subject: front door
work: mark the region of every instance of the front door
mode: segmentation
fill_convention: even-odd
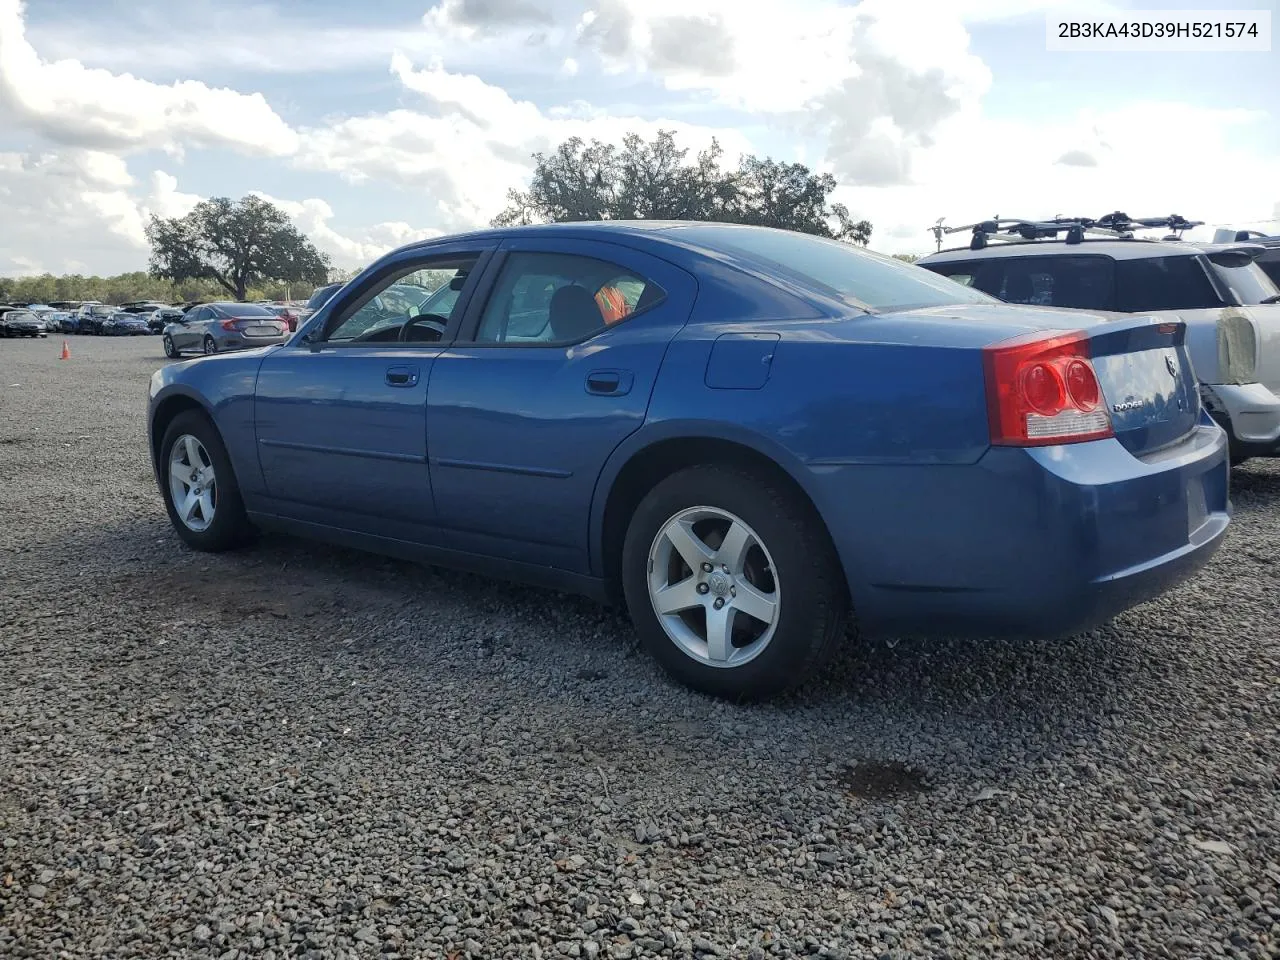
[[[588,571],[588,532],[591,498],[605,460],[621,442],[644,423],[652,388],[669,342],[688,320],[696,291],[695,278],[669,262],[605,241],[540,239],[535,237],[504,241],[484,293],[468,311],[461,336],[436,358],[428,391],[428,429],[431,474],[442,546],[580,572]]]
[[[344,289],[313,318],[302,335],[266,357],[257,376],[255,415],[258,453],[273,513],[396,539],[426,541],[435,514],[427,462],[426,396],[433,365],[467,300],[486,249],[485,245],[434,247],[429,254],[412,250],[355,288]],[[421,312],[436,290],[451,283],[460,291],[448,315]]]

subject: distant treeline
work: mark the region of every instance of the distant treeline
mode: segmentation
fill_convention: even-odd
[[[148,273],[140,271],[106,277],[73,275],[61,276],[45,275],[13,278],[0,277],[0,302],[25,301],[41,303],[64,300],[95,301],[112,304],[144,300],[168,302],[227,300],[227,292],[215,282],[206,280],[170,281],[151,277]],[[303,300],[309,298],[314,288],[307,284],[269,283],[249,289],[246,299]],[[335,272],[334,280],[347,278]]]

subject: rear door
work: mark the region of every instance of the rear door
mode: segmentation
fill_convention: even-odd
[[[483,297],[469,310],[463,335],[436,358],[428,393],[428,428],[432,483],[443,544],[456,549],[580,572],[587,572],[589,510],[596,482],[608,455],[645,421],[652,388],[669,342],[688,320],[696,292],[695,277],[666,261],[608,241],[531,238],[504,241]],[[613,324],[612,290],[629,300]]]

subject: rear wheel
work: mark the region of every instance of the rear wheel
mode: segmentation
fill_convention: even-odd
[[[741,700],[762,699],[801,684],[829,659],[841,634],[847,603],[840,568],[825,530],[806,503],[759,475],[733,467],[708,465],[685,469],[661,482],[644,498],[632,518],[623,547],[622,578],[628,609],[643,643],[673,678],[701,692]]]
[[[196,549],[217,552],[237,546],[248,540],[252,532],[225,447],[213,423],[202,412],[188,411],[177,415],[166,429],[159,453],[162,492],[171,522],[182,539]]]
[[[207,355],[212,354],[217,352],[217,345],[214,339],[211,335],[205,335],[203,342],[203,352]]]

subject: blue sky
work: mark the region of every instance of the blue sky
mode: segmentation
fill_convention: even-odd
[[[875,225],[872,247],[893,252],[929,250],[928,224],[941,215],[954,224],[985,216],[1173,212],[1208,221],[1266,223],[1280,212],[1280,53],[1059,53],[1045,50],[1045,4],[1034,0],[552,0],[393,0],[362,5],[328,0],[169,0],[0,0],[0,223],[0,273],[137,270],[147,262],[142,226],[149,215],[177,216],[203,197],[259,192],[277,200],[342,267],[357,267],[400,242],[486,223],[531,170],[531,154],[573,135],[619,141],[624,132],[672,128],[693,152],[717,136],[731,159],[743,151],[803,162],[837,176],[837,198]],[[1211,3],[1079,1],[1070,6],[1080,16],[1126,8],[1207,8]],[[1276,0],[1236,0],[1222,7],[1276,10]]]

